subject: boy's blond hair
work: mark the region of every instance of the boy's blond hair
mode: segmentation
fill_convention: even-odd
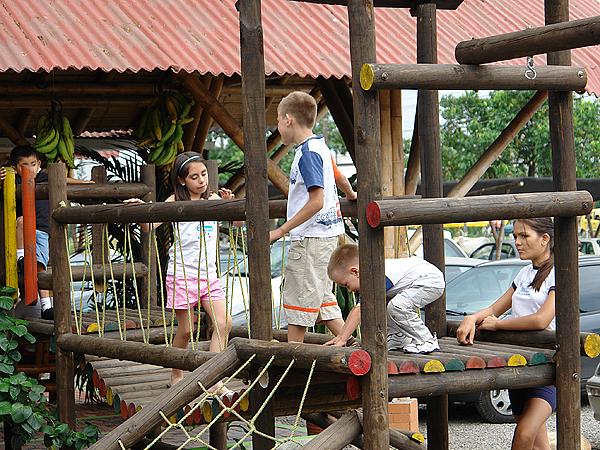
[[[315,99],[310,95],[304,92],[298,91],[293,91],[281,100],[277,110],[279,115],[283,115],[288,114],[294,118],[295,118],[298,124],[304,127],[312,129],[316,121],[317,109],[317,105]]]
[[[358,263],[359,255],[359,249],[357,244],[343,244],[335,249],[331,255],[327,269],[328,275],[331,279],[335,272],[346,269],[354,263]]]

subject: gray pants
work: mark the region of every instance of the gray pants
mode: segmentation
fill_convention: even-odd
[[[387,305],[388,319],[388,331],[387,342],[388,350],[402,349],[407,345],[411,343],[419,344],[430,340],[434,337],[421,318],[419,313],[419,309],[431,303],[441,297],[444,291],[444,287],[435,287],[422,285],[427,279],[418,279],[419,285],[411,285],[399,292]]]

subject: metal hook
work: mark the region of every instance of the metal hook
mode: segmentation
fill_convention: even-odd
[[[537,75],[537,73],[535,69],[533,57],[528,55],[527,60],[527,68],[524,74],[527,79],[532,80],[536,79]]]

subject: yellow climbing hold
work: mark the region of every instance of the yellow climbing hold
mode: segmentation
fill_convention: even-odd
[[[93,333],[98,332],[99,328],[98,324],[96,323],[92,323],[86,328],[86,332],[89,333]]]
[[[360,75],[360,84],[363,89],[367,91],[371,90],[374,82],[375,75],[372,66],[369,64],[363,64],[361,68]]]
[[[509,357],[507,365],[510,367],[515,367],[524,366],[528,363],[525,357],[519,354],[515,354]]]
[[[113,405],[113,396],[112,389],[109,387],[107,387],[106,392],[106,400],[108,405],[111,406]]]
[[[600,354],[600,334],[592,333],[585,337],[584,350],[586,355],[591,358],[597,358]]]
[[[438,360],[429,360],[425,365],[423,371],[426,373],[441,373],[445,372],[445,368],[443,364]]]

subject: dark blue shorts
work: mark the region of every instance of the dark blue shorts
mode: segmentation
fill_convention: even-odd
[[[509,390],[509,395],[511,402],[512,411],[514,416],[518,416],[522,414],[524,408],[527,400],[534,398],[539,398],[544,400],[551,406],[553,413],[556,409],[556,387],[552,385],[550,386],[538,387],[532,388]]]

